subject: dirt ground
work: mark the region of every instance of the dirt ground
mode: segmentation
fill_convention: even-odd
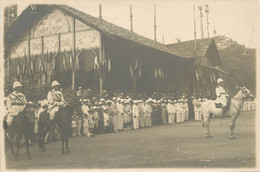
[[[99,135],[93,138],[78,137],[69,139],[71,154],[61,155],[61,142],[53,142],[47,145],[47,152],[39,152],[37,144],[31,147],[32,160],[28,160],[26,156],[26,151],[23,146],[20,151],[20,158],[17,162],[12,156],[10,151],[7,152],[6,159],[6,167],[9,169],[54,169],[97,168],[192,168],[246,168],[255,167],[256,163],[255,142],[255,112],[242,112],[237,121],[235,131],[236,139],[232,140],[228,140],[229,119],[223,119],[223,124],[221,129],[220,124],[220,119],[213,119],[210,125],[211,133],[213,137],[208,139],[204,138],[202,127],[200,121],[187,121],[181,124],[173,125],[156,126],[151,128],[136,130],[130,130],[122,132]]]

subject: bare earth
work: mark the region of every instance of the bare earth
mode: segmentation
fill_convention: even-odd
[[[131,130],[123,132],[98,135],[93,138],[78,137],[69,139],[71,154],[61,155],[61,142],[53,142],[47,146],[47,152],[39,152],[37,144],[31,147],[32,160],[27,159],[25,148],[23,146],[20,151],[20,159],[16,162],[9,151],[6,156],[7,163],[6,165],[8,169],[56,169],[95,168],[191,168],[221,168],[225,167],[234,168],[246,168],[255,167],[256,163],[255,152],[255,112],[242,112],[237,121],[235,131],[236,139],[232,140],[228,140],[229,119],[223,119],[223,124],[221,129],[220,124],[220,119],[212,119],[210,127],[213,138],[205,139],[203,133],[202,127],[200,121],[188,121],[181,124],[173,125],[155,126],[151,128],[136,130]]]

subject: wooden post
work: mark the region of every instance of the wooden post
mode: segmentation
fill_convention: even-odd
[[[136,96],[136,91],[137,79],[138,81],[137,77],[133,76],[133,95]]]
[[[61,35],[62,34],[58,33],[58,53],[60,53],[61,43]]]
[[[156,5],[154,5],[154,40],[157,41],[156,34]]]
[[[130,5],[130,21],[131,31],[133,31],[133,20],[132,9],[132,5]]]
[[[78,58],[76,56],[76,31],[75,24],[76,20],[74,16],[73,19],[73,52],[71,53],[74,53],[74,58]],[[76,69],[72,70],[72,88],[74,91],[75,87],[75,70]]]
[[[103,74],[105,74],[101,71],[103,71],[102,67],[104,66],[101,67],[101,65],[99,65],[99,70],[98,68],[99,72],[99,85],[100,91],[99,89],[100,93],[100,97],[104,96],[103,95],[103,85],[104,79],[103,81],[104,77]],[[101,33],[100,35],[100,43],[99,56],[99,60],[100,64],[101,64],[104,57],[104,44]]]

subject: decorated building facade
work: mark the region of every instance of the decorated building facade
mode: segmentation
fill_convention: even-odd
[[[37,89],[41,88],[50,89],[50,84],[52,80],[58,80],[64,88],[70,87],[74,89],[80,86],[99,89],[101,95],[103,89],[110,90],[118,90],[126,92],[140,93],[145,92],[149,94],[154,92],[173,93],[177,96],[183,93],[200,96],[213,96],[216,82],[216,78],[220,76],[225,72],[221,70],[221,63],[218,51],[213,38],[202,39],[194,41],[190,41],[167,45],[160,43],[137,34],[132,31],[118,26],[104,20],[101,16],[97,18],[65,5],[32,5],[27,7],[7,31],[5,34],[5,58],[8,63],[8,69],[6,75],[8,79],[6,82],[8,87],[14,80],[18,80],[25,85]]]

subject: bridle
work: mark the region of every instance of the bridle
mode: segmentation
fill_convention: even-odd
[[[244,88],[240,88],[242,95],[242,97],[240,98],[232,98],[233,100],[244,101],[245,98],[246,100],[249,96],[249,95],[245,90]],[[237,107],[236,106],[233,102],[232,104],[232,100],[231,103],[239,113],[241,109],[242,107],[241,105],[240,109]]]

